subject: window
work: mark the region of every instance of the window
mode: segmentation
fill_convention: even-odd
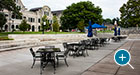
[[[6,17],[8,17],[8,14],[5,14]]]
[[[17,30],[19,28],[17,24],[16,27]]]
[[[35,22],[35,18],[30,18],[29,16],[28,21],[31,22]]]
[[[25,15],[23,18],[26,19]]]
[[[21,10],[21,6],[17,6],[18,9]]]
[[[38,23],[40,23],[40,17],[38,20]]]
[[[12,15],[12,19],[15,19],[15,15],[13,13]]]
[[[31,22],[31,18],[29,16],[28,21]]]
[[[30,18],[30,22],[32,22],[32,18]]]
[[[15,0],[13,1],[18,3],[18,0]]]
[[[49,12],[46,12],[45,10],[44,15],[49,15]]]
[[[32,22],[35,22],[35,18],[32,18]]]

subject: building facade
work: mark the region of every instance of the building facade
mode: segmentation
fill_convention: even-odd
[[[4,25],[3,30],[10,32],[14,30],[19,30],[19,26],[21,23],[21,21],[25,19],[26,20],[29,25],[30,23],[30,30],[28,31],[40,31],[41,29],[41,23],[40,25],[41,21],[41,18],[45,15],[47,15],[47,18],[49,21],[50,26],[52,24],[52,20],[53,16],[51,12],[51,9],[47,6],[46,6],[35,8],[28,10],[26,9],[21,0],[14,0],[16,4],[16,5],[20,10],[21,14],[22,12],[22,17],[20,17],[20,18],[13,14],[12,13],[12,12],[6,10],[2,11],[4,12],[7,19],[7,23]]]
[[[57,17],[59,25],[61,26],[60,20],[62,19],[60,19],[62,15],[64,10],[58,10],[56,11],[52,11],[52,14]]]

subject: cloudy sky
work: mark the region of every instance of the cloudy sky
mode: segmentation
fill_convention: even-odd
[[[111,18],[120,17],[120,14],[119,9],[122,5],[128,1],[129,0],[22,0],[22,1],[26,8],[30,9],[33,8],[37,7],[41,7],[45,5],[48,5],[51,9],[52,11],[56,10],[60,10],[67,9],[65,8],[73,3],[76,3],[82,1],[92,1],[95,5],[96,6],[100,6],[98,7],[102,8],[103,13],[102,11],[103,18]]]

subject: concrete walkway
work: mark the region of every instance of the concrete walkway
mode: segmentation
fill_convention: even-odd
[[[111,58],[110,54],[115,51],[114,50],[123,45],[124,47],[126,46],[124,45],[123,44],[127,41],[123,41],[114,43],[113,42],[108,45],[107,45],[104,47],[99,48],[99,50],[89,50],[89,56],[85,57],[78,57],[74,58],[72,57],[68,57],[68,61],[69,67],[66,66],[64,62],[65,61],[61,61],[59,67],[56,68],[56,73],[55,75],[87,75],[94,75],[89,73],[94,73],[94,70],[93,72],[91,71],[95,69],[93,68],[95,67],[98,71],[99,70],[104,68],[98,68],[98,63],[102,63],[102,64],[107,67],[109,65],[104,65],[108,60],[111,60],[112,57]],[[20,49],[12,51],[0,52],[0,75],[40,75],[40,62],[36,62],[36,63],[33,69],[30,68],[32,64],[32,57],[30,53],[29,48],[23,48],[25,49]],[[43,72],[43,75],[54,75],[53,72],[53,68],[50,63],[45,69]],[[115,69],[114,73],[113,71],[114,74],[117,69],[118,71],[119,66],[115,65],[115,63],[114,63],[112,59],[112,62],[108,62],[114,64],[114,65],[110,65],[111,68]],[[55,46],[61,48],[63,51],[63,48],[61,44],[55,44]],[[36,50],[42,46],[38,47],[35,47],[32,49]],[[92,67],[91,66],[95,65]],[[104,75],[107,73],[103,74]],[[126,47],[128,47],[127,45]],[[134,66],[135,68],[135,65]],[[111,72],[112,74],[112,71]]]
[[[125,49],[129,50],[131,55],[131,59],[130,64],[136,69],[133,69],[128,65],[122,67],[117,65],[114,61],[114,53],[116,52],[114,52],[110,54],[100,61],[89,68],[84,72],[83,71],[82,75],[140,75],[140,49],[139,51],[140,47],[140,40],[138,41],[139,40],[135,41],[137,40],[133,41],[130,41],[120,47],[119,49]]]

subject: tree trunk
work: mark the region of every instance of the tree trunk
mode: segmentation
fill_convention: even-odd
[[[3,32],[2,27],[0,27],[1,28],[0,32],[2,32],[2,30]]]

